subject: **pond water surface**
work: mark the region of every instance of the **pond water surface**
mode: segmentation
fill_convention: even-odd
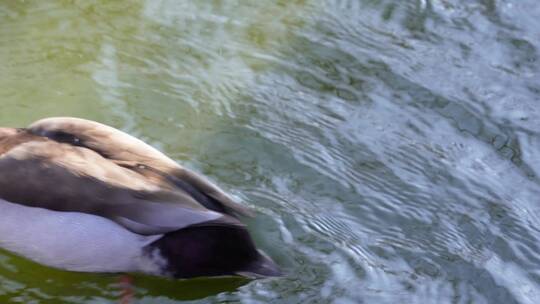
[[[246,220],[259,246],[277,261],[288,274],[283,278],[253,281],[228,278],[177,281],[135,276],[137,303],[176,303],[186,301],[214,303],[537,303],[540,296],[540,28],[540,6],[537,0],[429,0],[163,1],[65,1],[0,1],[0,126],[23,126],[41,117],[68,115],[98,120],[145,139],[179,162],[206,175],[257,212],[257,218]],[[50,269],[3,252],[0,256],[0,303],[116,303],[121,292],[117,275],[73,273]]]

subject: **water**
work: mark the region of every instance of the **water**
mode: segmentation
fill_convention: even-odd
[[[164,1],[4,1],[0,2],[0,125],[22,126],[45,116],[71,115],[103,121],[144,139],[183,164],[204,173],[258,213],[257,219],[246,220],[258,244],[288,272],[285,278],[256,281],[233,279],[204,279],[176,281],[140,276],[135,277],[138,303],[176,303],[184,301],[219,303],[536,303],[540,295],[540,133],[540,75],[540,7],[536,0],[430,0]],[[69,273],[40,266],[4,252],[0,254],[0,302],[29,303],[116,303],[121,292],[117,275]]]

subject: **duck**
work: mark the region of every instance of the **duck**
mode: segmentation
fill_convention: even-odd
[[[70,271],[102,273],[141,273],[178,279],[199,277],[238,276],[253,278],[282,276],[281,270],[271,258],[257,247],[245,224],[240,221],[242,217],[255,215],[251,209],[235,201],[232,197],[202,175],[182,166],[155,148],[137,138],[110,126],[94,121],[72,117],[52,117],[39,120],[24,128],[0,128],[0,248],[46,266]]]

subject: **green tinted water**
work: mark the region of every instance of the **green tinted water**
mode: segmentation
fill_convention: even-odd
[[[442,0],[184,1],[149,0],[145,1],[0,1],[0,126],[23,126],[41,117],[67,115],[100,120],[143,138],[186,166],[201,171],[259,213],[256,219],[247,221],[259,245],[288,272],[285,278],[249,282],[241,279],[204,279],[177,281],[138,276],[134,279],[138,303],[176,303],[181,301],[269,303],[535,303],[540,296],[540,234],[539,179],[540,161],[539,68],[540,7],[535,0],[500,0],[446,1]],[[117,303],[121,292],[117,275],[70,273],[52,269],[0,252],[0,302],[39,303]]]

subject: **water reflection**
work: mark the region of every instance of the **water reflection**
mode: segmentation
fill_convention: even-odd
[[[535,103],[540,99],[538,49],[540,7],[533,0],[513,1],[382,1],[360,0],[176,2],[164,1],[49,1],[45,3],[12,2],[0,3],[0,56],[3,60],[0,87],[2,125],[21,125],[45,115],[76,115],[109,123],[147,140],[186,165],[204,173],[258,211],[258,218],[247,221],[258,243],[289,273],[285,279],[252,282],[199,280],[182,282],[136,277],[140,302],[194,300],[263,303],[269,302],[380,303],[534,303],[540,289],[538,271],[539,210],[535,203],[540,191],[538,184],[539,119]],[[119,293],[114,276],[82,275],[49,270],[1,253],[0,258],[0,302],[8,299],[77,302],[113,301]]]

